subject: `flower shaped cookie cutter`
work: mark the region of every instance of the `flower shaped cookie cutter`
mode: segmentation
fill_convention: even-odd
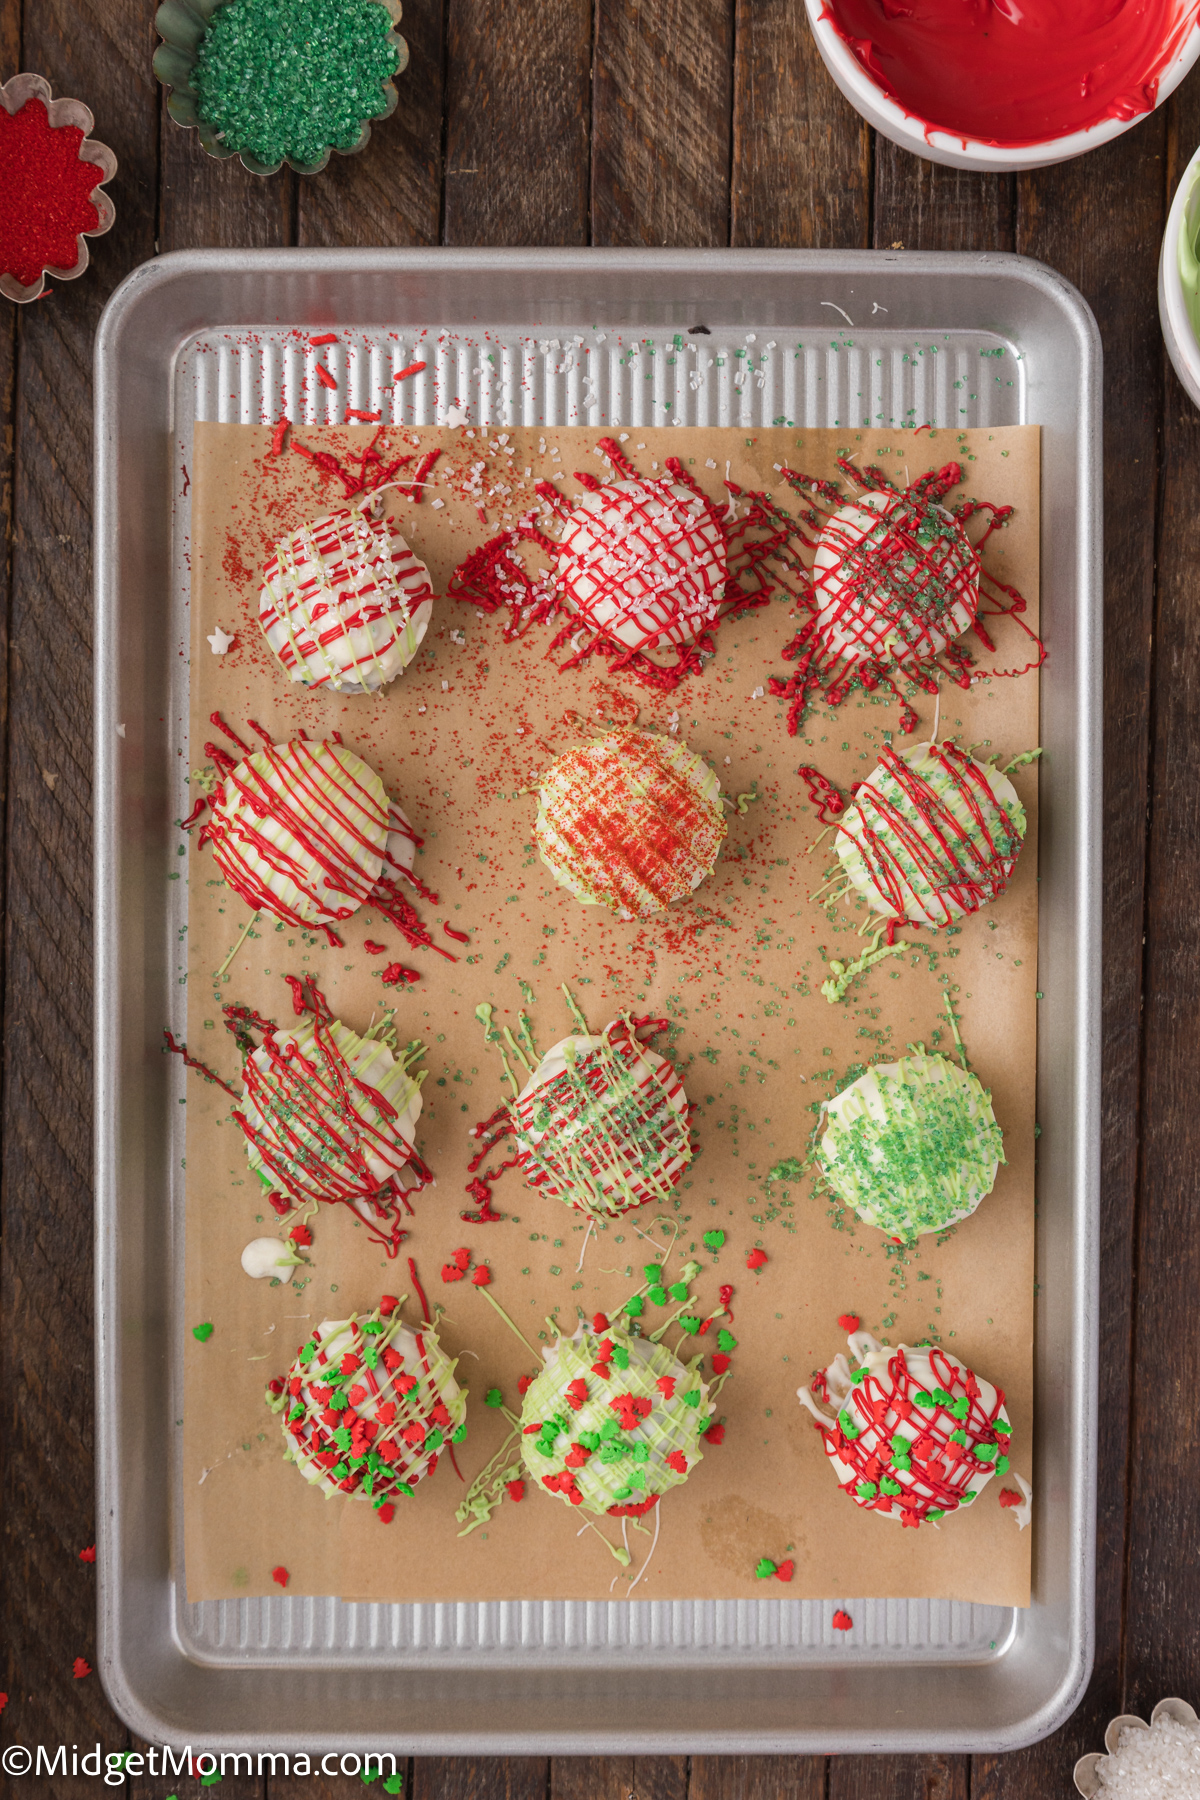
[[[1100,1770],[1109,1757],[1117,1753],[1122,1732],[1131,1729],[1148,1731],[1165,1715],[1183,1725],[1196,1725],[1197,1713],[1191,1705],[1178,1698],[1166,1698],[1158,1703],[1151,1714],[1149,1725],[1138,1715],[1121,1715],[1113,1719],[1108,1726],[1104,1736],[1105,1752],[1089,1753],[1078,1760],[1073,1771],[1075,1786],[1079,1794],[1089,1798],[1101,1794],[1104,1790]]]
[[[88,199],[96,215],[96,224],[89,226],[81,222],[75,235],[76,259],[73,265],[44,264],[32,283],[22,283],[14,272],[0,272],[0,295],[19,303],[33,301],[43,293],[47,274],[62,282],[82,275],[90,263],[86,238],[105,234],[115,222],[115,207],[102,186],[116,176],[117,158],[108,147],[88,137],[95,123],[92,111],[80,101],[72,98],[53,100],[50,83],[38,74],[21,73],[0,86],[0,106],[10,116],[16,115],[31,99],[44,103],[51,131],[66,127],[79,129],[83,135],[77,154],[80,161],[95,165],[102,172]],[[30,220],[35,227],[40,221]]]

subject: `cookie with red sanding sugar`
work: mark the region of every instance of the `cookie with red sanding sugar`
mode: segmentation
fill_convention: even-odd
[[[456,1363],[445,1354],[435,1328],[426,1322],[407,1327],[401,1317],[402,1300],[386,1297],[370,1315],[322,1321],[296,1356],[286,1376],[272,1380],[266,1391],[267,1404],[281,1418],[285,1459],[296,1464],[306,1481],[321,1488],[328,1499],[337,1494],[370,1501],[385,1523],[391,1522],[395,1500],[411,1497],[417,1484],[435,1472],[443,1448],[466,1437],[467,1390],[456,1381]]]
[[[857,1330],[849,1335],[850,1360],[843,1353],[797,1392],[800,1403],[812,1413],[840,1487],[859,1507],[916,1529],[974,1502],[991,1477],[1009,1471],[1008,1443],[1012,1428],[1001,1392],[936,1345],[884,1347],[869,1333]],[[1032,1489],[1017,1475],[1025,1504],[1012,1510],[1021,1529],[1030,1519]]]
[[[406,1234],[401,1220],[413,1211],[406,1198],[433,1178],[413,1146],[425,1071],[411,1072],[423,1048],[417,1041],[400,1047],[391,1017],[360,1035],[333,1017],[319,988],[292,980],[297,1022],[284,1028],[239,1005],[226,1006],[224,1015],[243,1055],[243,1095],[232,1113],[245,1138],[248,1163],[277,1213],[285,1214],[294,1206],[344,1203],[362,1219],[371,1235],[395,1256]]]
[[[425,635],[432,611],[433,591],[429,573],[388,515],[374,518],[367,507],[353,504],[299,527],[278,542],[264,568],[258,621],[281,667],[297,684],[349,694],[372,693],[394,680],[412,661]]]
[[[434,944],[396,880],[403,879],[428,899],[437,901],[414,873],[415,851],[422,842],[374,769],[334,735],[328,740],[299,739],[278,744],[258,725],[264,747],[253,751],[214,713],[213,719],[242,752],[240,761],[212,741],[204,745],[214,769],[199,773],[208,790],[183,825],[190,828],[210,809],[196,842],[209,845],[228,886],[256,912],[263,910],[291,926],[316,926],[335,947],[343,942],[333,928],[368,902],[400,929],[410,944],[432,947],[452,961],[450,954]]]
[[[563,753],[538,779],[539,808],[534,833],[540,856],[557,881],[586,905],[600,905],[625,920],[647,918],[693,892],[712,871],[728,828],[717,775],[686,743],[641,728],[615,727],[592,741]]]

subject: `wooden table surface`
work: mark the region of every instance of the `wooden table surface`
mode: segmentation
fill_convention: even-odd
[[[1070,1768],[1119,1711],[1147,1712],[1165,1694],[1200,1700],[1200,1445],[1198,1441],[1200,1238],[1193,1221],[1200,1142],[1195,1050],[1199,1001],[1200,764],[1191,735],[1200,648],[1200,529],[1187,497],[1200,465],[1200,421],[1167,365],[1156,316],[1156,264],[1170,193],[1200,134],[1200,73],[1154,115],[1088,158],[1032,175],[979,177],[920,162],[867,130],[826,78],[798,0],[409,0],[402,25],[413,52],[397,110],[360,157],[334,160],[319,178],[253,178],[236,162],[214,163],[168,117],[151,71],[153,0],[0,0],[0,77],[35,70],[94,109],[97,136],[117,152],[116,222],[82,279],[23,309],[0,302],[0,509],[6,528],[0,571],[4,931],[3,1207],[0,1393],[2,1436],[0,1685],[9,1695],[0,1742],[129,1745],[94,1676],[73,1679],[74,1658],[95,1659],[94,1570],[77,1556],[93,1539],[91,1160],[91,349],[102,304],[128,271],[157,252],[212,245],[731,245],[1018,251],[1053,265],[1080,289],[1096,312],[1105,346],[1106,557],[1103,1309],[1096,1671],[1080,1710],[1054,1738],[1012,1756],[416,1761],[406,1788],[418,1800],[627,1800],[1002,1800],[1071,1793]],[[318,1800],[365,1791],[357,1781],[227,1778],[221,1800]],[[44,1777],[8,1784],[14,1796],[98,1793],[95,1782]],[[139,1800],[200,1794],[197,1783],[139,1780],[127,1790]]]

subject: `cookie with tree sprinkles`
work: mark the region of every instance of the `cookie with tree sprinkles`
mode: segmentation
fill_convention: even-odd
[[[989,1094],[972,1071],[917,1045],[912,1053],[896,1062],[876,1064],[823,1105],[815,1156],[829,1189],[859,1217],[899,1243],[911,1244],[922,1235],[943,1230],[970,1215],[993,1188],[999,1166],[1004,1160],[1002,1133],[994,1115]]]
[[[644,729],[619,727],[562,754],[538,780],[539,806],[534,835],[539,853],[556,880],[585,905],[600,905],[627,921],[649,917],[693,892],[713,870],[727,827],[717,775],[687,744]]]
[[[899,752],[886,745],[876,767],[856,789],[853,800],[838,824],[833,843],[843,872],[874,912],[886,918],[941,929],[1000,897],[1011,879],[1026,831],[1026,812],[1006,772],[949,742],[920,744]]]
[[[1009,1441],[1012,1429],[1003,1393],[937,1345],[886,1348],[864,1330],[849,1335],[850,1359],[840,1353],[828,1367],[815,1373],[811,1385],[797,1390],[800,1403],[812,1413],[840,1487],[861,1508],[913,1528],[936,1522],[976,1500],[993,1475],[1005,1475],[1010,1468]],[[1019,1526],[1028,1523],[1031,1489],[1019,1475],[1025,1504],[1013,1509]]]
[[[543,1351],[545,1366],[526,1391],[521,1414],[520,1454],[529,1479],[564,1502],[594,1515],[639,1516],[652,1508],[663,1494],[686,1481],[703,1454],[701,1444],[715,1410],[708,1383],[661,1344],[633,1334],[600,1314],[590,1326],[581,1321],[573,1335],[562,1335]]]
[[[435,1327],[426,1322],[409,1327],[401,1319],[402,1300],[386,1295],[370,1315],[323,1321],[300,1348],[287,1374],[268,1384],[267,1405],[280,1417],[286,1458],[329,1498],[338,1493],[371,1502],[384,1524],[392,1520],[397,1500],[411,1497],[418,1483],[434,1473],[444,1448],[465,1438],[467,1391],[456,1381],[456,1365],[443,1350]]]
[[[302,686],[352,694],[372,693],[394,680],[411,663],[426,633],[432,610],[433,592],[428,567],[416,557],[393,521],[385,515],[374,519],[365,508],[353,504],[303,525],[278,541],[264,568],[258,619],[268,643],[285,673]]]

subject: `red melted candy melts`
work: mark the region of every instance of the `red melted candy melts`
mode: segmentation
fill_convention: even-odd
[[[24,286],[34,286],[45,268],[74,269],[79,259],[77,234],[95,231],[100,217],[90,195],[104,177],[100,166],[78,159],[85,134],[76,126],[51,127],[45,102],[33,96],[13,115],[0,107],[0,271],[11,275]]]
[[[976,0],[825,0],[823,11],[868,73],[908,114],[934,129],[990,144],[1015,147],[1056,138],[1114,119],[1127,120],[1154,109],[1160,80],[1200,15],[1199,0]]]

